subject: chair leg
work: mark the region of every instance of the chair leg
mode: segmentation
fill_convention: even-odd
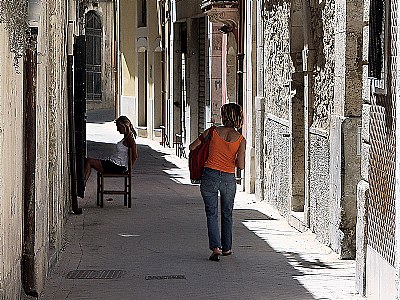
[[[100,204],[99,202],[100,198],[99,200],[100,192],[100,174],[101,173],[97,172],[97,206],[101,205]]]
[[[103,208],[103,203],[104,193],[103,195],[104,189],[104,178],[105,177],[101,176],[101,186],[100,201],[100,207]]]
[[[128,205],[127,204],[126,197],[126,179],[128,178],[124,177],[124,206]]]
[[[128,182],[129,183],[128,190],[128,208],[131,208],[131,198],[132,186],[131,177],[129,177]]]

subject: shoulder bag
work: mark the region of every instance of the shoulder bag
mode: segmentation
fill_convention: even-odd
[[[204,138],[202,134],[198,139],[202,142],[198,147],[193,150],[189,152],[189,163],[190,179],[193,184],[200,184],[201,182],[202,172],[204,165],[208,158],[209,152],[209,145],[211,138],[213,132],[216,126],[211,126],[208,132],[208,135]]]

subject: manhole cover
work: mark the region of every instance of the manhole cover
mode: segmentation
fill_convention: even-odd
[[[145,278],[147,280],[159,280],[176,279],[186,279],[186,276],[184,275],[146,275]]]
[[[68,279],[113,279],[121,277],[122,273],[122,270],[73,270],[68,273],[66,277]]]

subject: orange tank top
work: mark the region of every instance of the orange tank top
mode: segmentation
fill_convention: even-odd
[[[205,167],[229,173],[235,173],[236,159],[237,154],[240,144],[243,139],[242,134],[235,142],[229,142],[220,137],[217,131],[215,129],[212,133],[212,137],[210,141],[209,148],[209,155],[207,160],[205,163]]]

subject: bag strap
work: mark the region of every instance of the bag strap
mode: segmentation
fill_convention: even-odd
[[[204,139],[203,134],[200,135],[199,140],[203,143],[208,140],[211,139],[212,135],[213,132],[216,127],[217,126],[212,125],[214,126],[210,127],[207,135]]]
[[[211,126],[208,130],[208,133],[206,137],[203,137],[203,134],[200,134],[199,139],[201,143],[205,143],[204,142],[209,140],[211,137],[211,135],[215,128],[215,126]]]

